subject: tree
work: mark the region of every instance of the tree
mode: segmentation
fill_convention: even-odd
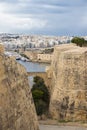
[[[49,98],[50,100],[49,96],[49,92],[44,82],[43,78],[42,78],[38,76],[37,76],[35,77],[34,78],[34,84],[31,90],[32,92],[32,94],[34,101],[36,109],[37,115],[41,115],[46,113],[48,111],[49,105]]]
[[[78,44],[76,45],[81,47],[84,46],[85,42],[84,38],[75,37],[70,41],[73,43]]]

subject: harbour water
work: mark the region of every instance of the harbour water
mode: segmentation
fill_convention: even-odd
[[[27,72],[45,72],[46,71],[46,67],[50,66],[49,65],[49,64],[44,63],[30,62],[25,62],[20,60],[16,60],[19,61],[17,62],[23,65],[26,69]],[[29,76],[28,78],[30,87],[32,87],[33,83],[33,76]]]
[[[46,71],[46,67],[50,65],[45,63],[29,62],[25,62],[20,60],[17,61],[24,66],[26,68],[27,72],[45,72]]]

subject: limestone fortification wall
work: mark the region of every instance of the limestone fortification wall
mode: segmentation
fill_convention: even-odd
[[[36,113],[34,106],[31,93],[28,82],[27,75],[25,68],[18,64],[17,62],[10,58],[5,56],[4,54],[0,53],[0,130],[39,130]],[[1,50],[1,46],[0,48]]]
[[[1,43],[0,46],[0,53],[4,53],[4,47]]]
[[[54,57],[49,71],[51,80],[51,89],[50,87],[51,92],[50,111],[52,118],[54,118],[60,120],[69,120],[73,121],[77,120],[83,120],[87,121],[87,48],[82,48],[75,46],[71,45],[66,45],[56,46],[54,50]]]

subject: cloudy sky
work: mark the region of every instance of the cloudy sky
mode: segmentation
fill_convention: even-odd
[[[34,34],[51,35],[87,35],[87,0],[0,0],[0,32],[3,33],[15,33]]]

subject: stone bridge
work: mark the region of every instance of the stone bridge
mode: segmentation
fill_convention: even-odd
[[[27,72],[28,76],[34,76],[32,77],[39,76],[43,78],[47,76],[47,73],[45,72]]]
[[[48,72],[27,72],[28,76],[34,76],[32,77],[38,76],[44,79],[44,81],[47,87],[49,87],[50,79],[47,73]]]

